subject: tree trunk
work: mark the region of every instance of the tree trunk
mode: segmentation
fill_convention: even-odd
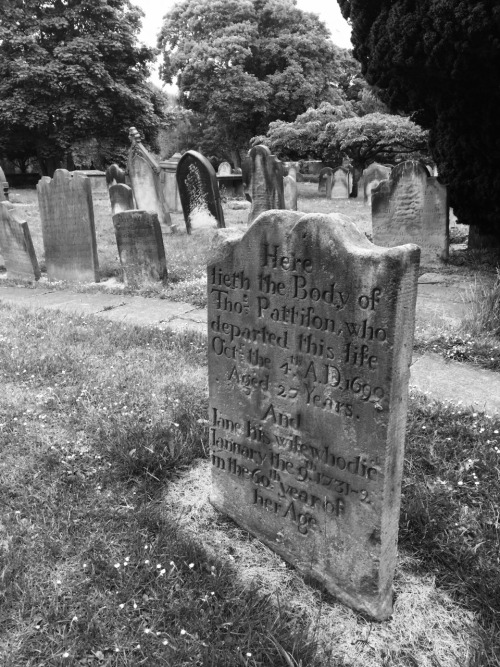
[[[360,179],[362,175],[363,169],[353,166],[352,177],[352,187],[351,192],[349,196],[351,198],[358,198],[358,184]]]

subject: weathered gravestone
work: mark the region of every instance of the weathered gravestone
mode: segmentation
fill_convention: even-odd
[[[224,215],[220,199],[220,195],[215,171],[208,159],[198,152],[189,150],[185,152],[178,164],[176,174],[181,202],[188,235],[195,228],[214,226],[221,228],[225,227]]]
[[[6,202],[0,202],[0,251],[3,257],[9,278],[16,278],[32,280],[38,280],[41,274],[36,256],[27,222],[20,220],[16,214],[12,205]]]
[[[219,166],[217,173],[217,175],[230,175],[231,173],[231,166],[227,161],[223,161]]]
[[[0,167],[0,201],[8,200],[9,185],[6,178],[5,174],[1,166]]]
[[[283,167],[281,162],[272,154],[267,146],[259,145],[250,149],[248,156],[243,163],[243,182],[246,195],[252,205],[249,213],[248,224],[252,224],[261,212],[273,209],[285,209],[283,178]]]
[[[334,171],[333,176],[333,183],[331,195],[331,198],[348,198],[350,193],[350,173],[348,169],[343,167],[339,167]]]
[[[88,281],[99,282],[99,273],[91,186],[88,177],[76,173],[72,174],[65,169],[57,169],[54,174],[54,178],[42,177],[37,186],[47,273],[50,280]]]
[[[260,216],[243,237],[220,243],[208,267],[208,348],[212,482],[211,503],[306,574],[321,582],[343,602],[378,619],[386,619],[392,611],[392,582],[396,556],[409,371],[412,349],[419,251],[414,245],[384,250],[371,244],[352,223],[337,216],[272,211]]]
[[[319,175],[318,186],[318,193],[324,192],[328,200],[332,197],[332,192],[334,180],[334,169],[327,167],[322,169]]]
[[[109,195],[113,217],[117,213],[130,210],[135,209],[134,199],[132,189],[124,183],[116,183],[109,186]]]
[[[128,159],[128,170],[134,196],[138,209],[156,212],[161,225],[165,225],[166,231],[173,232],[171,217],[167,206],[161,181],[161,168],[155,159],[146,149],[140,141],[140,136],[135,127],[129,129],[129,136],[131,143]]]
[[[374,162],[367,167],[363,172],[363,194],[365,203],[371,203],[371,192],[378,186],[380,182],[389,178],[391,173],[391,168],[381,164]]]
[[[381,246],[390,247],[406,243],[415,243],[421,247],[421,263],[425,266],[439,266],[443,260],[448,260],[449,232],[449,212],[446,187],[440,184],[436,177],[430,177],[426,167],[417,161],[406,161],[393,169],[389,180],[382,181],[376,189],[372,190],[372,222],[374,243]]]
[[[109,189],[110,185],[118,184],[126,184],[126,176],[125,171],[120,168],[115,162],[107,168],[105,173],[106,183]]]
[[[283,177],[284,198],[285,204],[285,208],[288,210],[297,210],[297,203],[298,199],[297,184],[295,179],[292,175],[287,175]]]
[[[167,278],[167,268],[161,227],[156,213],[139,210],[129,210],[117,213],[113,216],[113,220],[119,255],[124,277],[125,284],[132,287],[138,287],[148,281],[160,281]]]

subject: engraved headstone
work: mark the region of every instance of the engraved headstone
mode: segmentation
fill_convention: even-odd
[[[419,251],[415,245],[386,249],[373,246],[353,223],[338,216],[272,211],[262,214],[243,236],[219,242],[208,267],[209,432],[212,469],[211,502],[308,576],[318,580],[341,601],[377,619],[386,619],[392,612],[392,582],[396,559],[408,385],[414,324]]]
[[[291,175],[287,175],[283,177],[284,196],[285,204],[285,208],[288,210],[297,210],[297,202],[298,198],[297,185],[296,181]]]
[[[333,184],[334,176],[333,178],[334,170],[329,167],[325,167],[319,172],[318,185],[318,193],[326,193],[327,198],[331,198],[331,192]]]
[[[109,190],[108,189],[111,206],[113,216],[120,212],[135,209],[134,199],[132,189],[122,182],[110,185]]]
[[[363,194],[365,203],[371,203],[371,192],[378,186],[380,182],[389,178],[391,173],[391,168],[381,164],[374,162],[367,167],[363,172]]]
[[[38,197],[47,272],[49,280],[90,281],[99,282],[99,274],[93,206],[90,180],[86,177],[77,173],[71,174],[65,169],[57,169],[53,178],[42,177],[37,185]]]
[[[227,161],[223,161],[219,166],[217,173],[217,175],[230,175],[231,173],[231,166]]]
[[[333,183],[331,195],[331,198],[348,198],[350,193],[350,173],[348,169],[343,167],[339,167],[334,171],[333,176]]]
[[[426,167],[417,161],[410,160],[400,164],[393,169],[389,180],[382,181],[376,189],[372,190],[372,222],[374,243],[381,246],[390,247],[407,243],[415,243],[421,247],[421,263],[425,266],[440,266],[443,260],[448,260],[449,236],[449,212],[446,187],[440,184],[436,177],[430,177]]]
[[[128,159],[128,169],[135,201],[138,209],[156,212],[161,225],[165,225],[168,231],[172,231],[171,217],[167,206],[161,181],[161,170],[159,164],[141,143],[138,131],[133,126],[128,133],[131,143]]]
[[[249,213],[248,224],[252,223],[262,212],[273,209],[285,209],[283,182],[283,166],[276,156],[271,154],[269,148],[263,145],[259,145],[252,148],[248,154],[248,159],[243,162],[243,181],[246,188],[245,192],[252,205]]]
[[[0,251],[3,257],[8,277],[32,280],[38,280],[41,275],[27,222],[20,220],[16,214],[12,205],[7,202],[0,202]]]
[[[215,227],[224,228],[225,224],[216,174],[214,169],[208,159],[198,152],[189,150],[183,155],[178,164],[176,174],[186,227],[188,235],[194,229],[205,227]]]
[[[117,213],[113,217],[113,221],[121,266],[123,271],[124,281],[128,286],[136,288],[149,281],[160,281],[167,278],[167,269],[163,239],[157,213],[139,210],[129,210]]]

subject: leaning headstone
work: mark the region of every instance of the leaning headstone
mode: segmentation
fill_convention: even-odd
[[[249,151],[247,160],[243,162],[243,180],[246,194],[252,205],[249,213],[248,224],[252,223],[262,212],[273,209],[285,209],[283,182],[283,167],[280,161],[272,154],[267,146],[259,145],[254,147]]]
[[[217,175],[222,175],[222,176],[231,174],[231,166],[228,162],[224,161],[219,166],[217,173]]]
[[[178,186],[176,176],[177,165],[182,156],[180,152],[175,152],[170,158],[159,163],[161,170],[161,176],[160,178],[166,203],[169,211],[172,212],[182,212],[182,206],[180,200]]]
[[[329,185],[330,195],[327,194],[327,198],[331,198],[331,191],[333,183],[333,178],[334,170],[329,167],[325,167],[319,172],[318,185],[318,193],[328,192],[328,187]]]
[[[343,167],[339,167],[334,171],[333,176],[333,183],[331,195],[331,198],[348,198],[350,193],[350,173],[348,169]]]
[[[6,178],[5,174],[1,166],[0,167],[0,201],[7,200],[9,199],[8,192],[9,194],[9,185]]]
[[[363,172],[363,194],[365,203],[371,203],[371,192],[378,186],[380,182],[389,178],[391,173],[391,168],[381,164],[374,162],[367,167]]]
[[[296,181],[291,175],[287,175],[283,177],[284,196],[285,204],[285,208],[288,210],[297,210],[297,202],[298,198],[297,185]]]
[[[224,228],[225,224],[216,174],[214,169],[208,159],[198,152],[189,150],[184,153],[177,166],[176,176],[186,227],[188,235],[194,229],[208,226],[213,227]]]
[[[143,145],[140,140],[140,136],[135,127],[129,129],[129,136],[131,143],[128,159],[128,169],[135,201],[138,209],[156,212],[161,225],[166,225],[166,231],[173,231],[170,214],[167,206],[161,181],[161,170],[159,164]]]
[[[42,177],[37,186],[47,273],[50,280],[87,281],[99,282],[99,274],[93,206],[90,180],[86,177],[77,173],[71,174],[65,169],[57,169],[53,178]]]
[[[29,280],[39,280],[41,274],[27,222],[19,219],[10,203],[6,202],[0,202],[0,251],[3,257],[7,274],[9,278]]]
[[[116,183],[110,186],[108,191],[111,205],[112,213],[113,217],[117,213],[130,210],[135,209],[134,199],[132,189],[125,184],[120,182],[121,183]]]
[[[346,604],[382,621],[392,612],[392,583],[396,557],[409,373],[412,350],[419,252],[415,245],[386,249],[373,246],[353,223],[338,216],[272,211],[262,214],[242,237],[220,241],[208,266],[208,307],[209,429],[212,482],[211,503],[311,578],[316,579]]]
[[[167,278],[167,268],[161,227],[156,213],[139,210],[130,210],[117,213],[113,217],[113,221],[121,266],[123,271],[125,285],[136,288],[150,281],[160,281]]]
[[[421,247],[421,263],[425,266],[440,266],[443,260],[448,260],[449,236],[449,212],[446,187],[440,184],[436,177],[430,177],[426,167],[417,161],[410,160],[400,164],[393,169],[389,180],[382,181],[376,189],[372,190],[372,223],[374,243],[380,246],[391,247],[406,243],[415,243]]]

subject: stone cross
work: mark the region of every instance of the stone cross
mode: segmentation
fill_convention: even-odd
[[[440,184],[436,177],[431,177],[425,166],[417,161],[410,160],[398,165],[393,169],[389,180],[381,181],[377,188],[372,190],[372,223],[374,243],[380,246],[391,247],[406,243],[415,243],[421,247],[421,262],[423,266],[439,266],[448,259],[449,239],[449,211],[446,187]]]
[[[209,160],[197,151],[187,151],[178,162],[176,176],[186,225],[187,233],[191,233],[192,229],[209,226],[224,228],[225,224],[223,211],[220,199],[220,195],[215,171]]]
[[[418,247],[410,245],[386,250],[372,245],[353,223],[342,217],[274,210],[261,215],[242,237],[229,237],[214,248],[208,267],[209,433],[213,505],[282,556],[307,576],[319,581],[342,602],[381,621],[392,613],[392,583],[396,560],[409,373],[411,359],[419,257]]]
[[[29,280],[39,280],[41,274],[29,229],[27,221],[20,220],[13,206],[7,202],[0,202],[0,251],[3,257],[9,278]]]
[[[94,216],[91,186],[88,178],[75,172],[71,174],[67,170],[59,169],[54,172],[54,178],[42,177],[37,185],[38,199],[40,212],[47,273],[50,280],[64,280],[82,282],[86,281],[99,282],[99,273]]]

